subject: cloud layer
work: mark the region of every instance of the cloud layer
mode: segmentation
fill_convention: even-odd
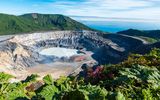
[[[102,18],[106,18],[104,19],[111,18],[118,18],[122,20],[123,19],[134,19],[146,21],[156,21],[160,22],[160,0],[11,0],[9,1],[5,0],[1,0],[0,3],[0,12],[4,13],[19,14],[31,12],[48,13],[56,13],[73,16],[90,16],[90,18],[88,17],[81,17],[81,19],[83,18],[87,19],[88,18],[90,20],[97,17]]]

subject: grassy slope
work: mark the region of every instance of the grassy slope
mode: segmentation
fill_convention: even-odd
[[[123,34],[133,36],[137,36],[146,40],[149,42],[151,42],[151,43],[159,41],[160,35],[160,30],[155,30],[147,31],[143,31],[132,29],[128,29],[130,30],[121,31],[116,34]]]
[[[0,35],[12,34],[21,33],[29,32],[42,31],[59,30],[91,30],[90,28],[68,17],[62,15],[54,14],[56,15],[46,14],[27,14],[19,16],[10,15],[4,14],[0,14]]]

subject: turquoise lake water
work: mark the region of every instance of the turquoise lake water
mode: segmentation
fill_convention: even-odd
[[[60,58],[63,57],[70,57],[76,55],[81,55],[79,54],[78,54],[78,50],[74,49],[70,49],[58,47],[51,47],[53,48],[48,48],[44,49],[38,53],[42,54],[41,55],[51,56],[55,56]]]

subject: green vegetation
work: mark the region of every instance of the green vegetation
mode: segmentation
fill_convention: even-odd
[[[19,16],[10,15],[4,14],[0,14],[0,35],[12,34],[23,33],[30,32],[43,31],[60,30],[91,30],[90,28],[70,18],[66,16],[55,14],[56,15],[48,14],[27,14]]]
[[[160,41],[160,30],[155,30],[147,31],[143,31],[132,29],[127,30],[118,32],[118,34],[123,34],[132,36],[136,36],[144,39],[149,42],[154,43],[158,41]]]
[[[150,43],[155,43],[159,41],[159,39],[152,38],[148,37],[140,36],[139,37],[145,40]]]
[[[84,72],[86,72],[86,76],[84,77],[77,76],[61,77],[59,79],[55,80],[49,75],[45,76],[42,81],[38,81],[35,79],[39,76],[35,75],[27,76],[26,80],[16,83],[9,83],[8,80],[13,77],[12,76],[4,73],[0,73],[0,100],[30,100],[28,99],[35,100],[160,100],[160,49],[153,49],[150,53],[143,55],[135,54],[131,54],[128,58],[128,59],[123,62],[119,64],[110,65],[98,66],[94,69],[90,68],[90,67],[85,69]]]

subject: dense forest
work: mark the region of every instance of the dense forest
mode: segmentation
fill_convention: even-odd
[[[19,33],[25,33],[34,32],[45,31],[62,30],[92,30],[92,29],[66,16],[61,15],[57,14],[44,14],[32,13],[30,14],[26,14],[19,16],[10,15],[6,14],[0,14],[0,35],[6,35],[10,34],[11,35]]]
[[[132,54],[124,61],[118,64],[112,64],[104,65],[93,67],[89,67],[83,68],[82,75],[64,77],[60,77],[60,78],[56,80],[51,77],[51,75],[48,75],[43,78],[43,80],[37,80],[38,75],[33,74],[20,82],[9,82],[9,80],[14,77],[1,71],[0,76],[0,100],[133,100],[160,100],[160,49],[156,49],[151,50],[150,53],[144,55],[136,54]]]

